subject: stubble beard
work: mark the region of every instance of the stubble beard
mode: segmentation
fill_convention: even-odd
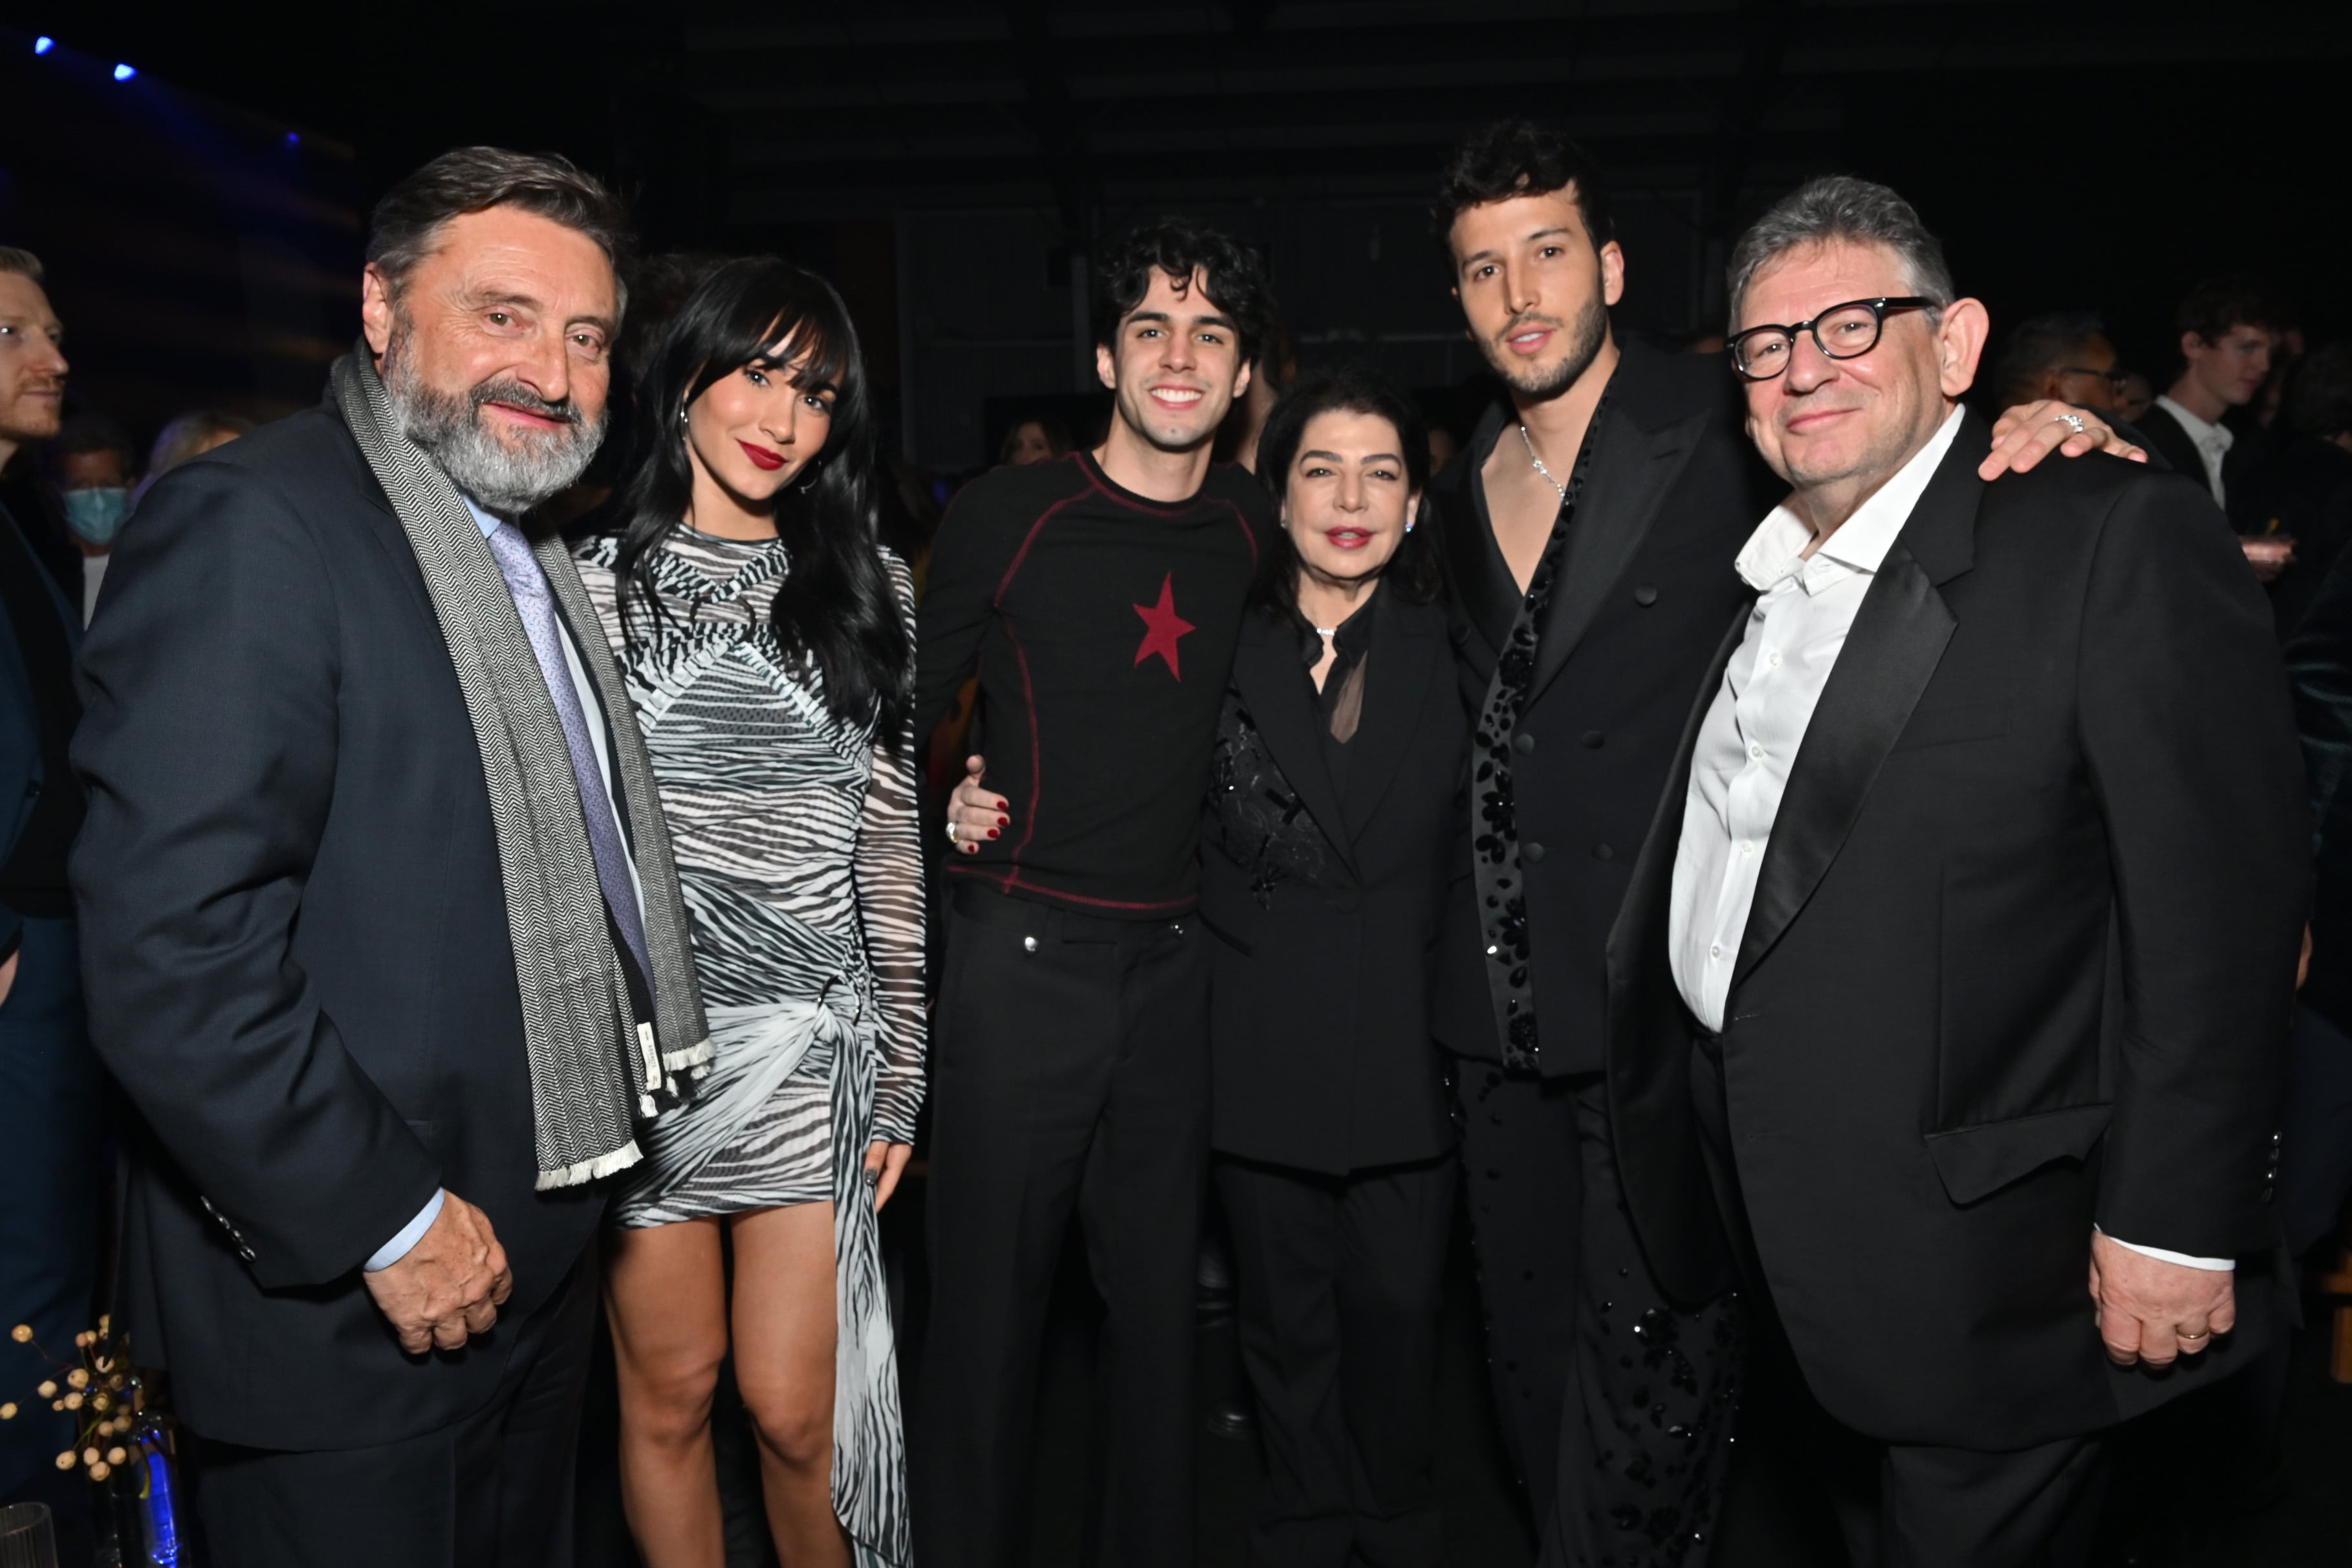
[[[513,379],[494,378],[458,394],[426,385],[415,374],[409,324],[398,316],[383,357],[382,378],[404,433],[425,450],[457,488],[487,510],[508,519],[520,516],[577,482],[600,447],[607,426],[604,414],[588,422],[572,402],[550,403]],[[494,400],[563,422],[551,431],[514,429],[510,443],[489,426],[482,410]]]
[[[1494,371],[1517,395],[1537,402],[1558,396],[1576,384],[1591,366],[1607,338],[1608,320],[1605,307],[1596,296],[1589,300],[1572,322],[1561,324],[1570,340],[1569,353],[1550,367],[1523,368],[1507,346],[1509,336],[1541,319],[1523,317],[1515,321],[1487,344],[1487,357]]]

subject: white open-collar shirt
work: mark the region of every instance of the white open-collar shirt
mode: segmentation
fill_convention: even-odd
[[[1696,740],[1671,889],[1669,961],[1677,989],[1691,1013],[1710,1031],[1722,1030],[1727,994],[1772,828],[1813,711],[1873,580],[1957,435],[1962,415],[1955,407],[1925,446],[1807,556],[1812,531],[1786,504],[1776,508],[1750,537],[1735,562],[1738,574],[1759,595]],[[2116,1239],[2120,1245],[2165,1260],[2218,1271],[2233,1268],[2231,1259],[2196,1258]]]

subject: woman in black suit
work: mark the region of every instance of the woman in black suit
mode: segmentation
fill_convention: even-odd
[[[1243,1354],[1260,1405],[1272,1473],[1253,1535],[1252,1563],[1294,1568],[1435,1565],[1443,1552],[1431,1475],[1435,1316],[1456,1180],[1453,1133],[1430,1026],[1444,900],[1469,896],[1451,873],[1470,864],[1461,839],[1468,728],[1453,678],[1433,538],[1413,531],[1428,467],[1427,427],[1407,394],[1371,372],[1352,370],[1304,379],[1268,416],[1257,467],[1284,523],[1264,556],[1254,613],[1244,622],[1215,748],[1200,910],[1212,933],[1213,1136],[1220,1189],[1234,1238]]]

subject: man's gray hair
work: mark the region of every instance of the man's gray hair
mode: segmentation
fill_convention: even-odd
[[[14,274],[25,276],[36,284],[43,281],[45,269],[38,258],[30,251],[13,247],[0,246],[0,274]]]
[[[383,196],[373,211],[365,259],[381,270],[396,296],[411,272],[436,249],[443,226],[458,216],[509,205],[576,231],[597,244],[615,271],[617,299],[624,304],[633,239],[625,207],[598,181],[559,154],[524,154],[501,148],[473,146],[446,152],[406,176]]]
[[[1777,203],[1741,237],[1733,250],[1727,268],[1728,319],[1734,333],[1742,329],[1741,310],[1745,291],[1759,271],[1791,250],[1834,242],[1874,244],[1893,251],[1904,264],[1908,292],[1932,300],[1937,310],[1958,298],[1940,242],[1927,229],[1914,208],[1891,187],[1851,176],[1834,175],[1812,179]]]

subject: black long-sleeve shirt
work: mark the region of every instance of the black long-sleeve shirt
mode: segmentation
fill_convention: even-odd
[[[1156,917],[1190,909],[1197,894],[1197,834],[1213,736],[1260,540],[1271,526],[1262,491],[1243,469],[1213,467],[1200,492],[1183,503],[1156,503],[1117,486],[1083,451],[1052,462],[994,470],[959,494],[939,532],[920,613],[916,733],[929,735],[963,680],[978,670],[989,788],[1007,798],[1011,826],[974,855],[954,854],[948,868],[1008,892],[1108,916]]]

